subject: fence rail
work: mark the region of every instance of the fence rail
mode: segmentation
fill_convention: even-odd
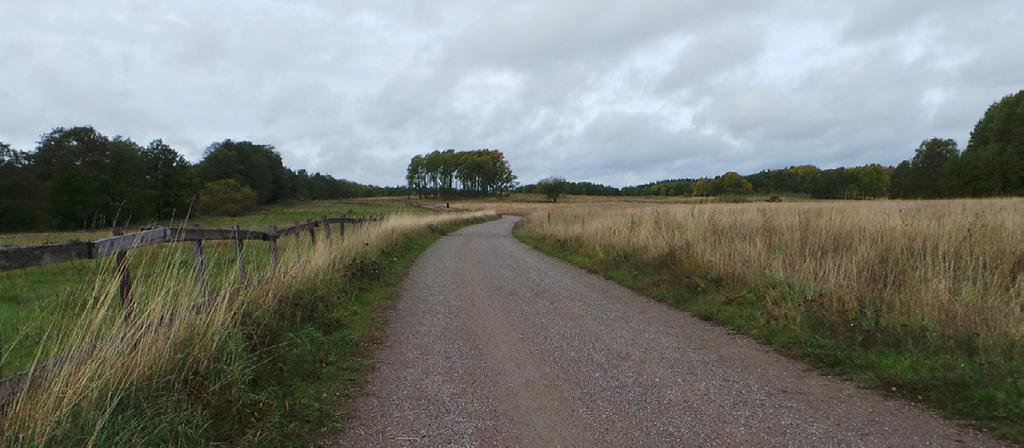
[[[59,244],[6,248],[0,249],[0,272],[66,262],[75,260],[103,258],[133,249],[158,244],[179,242],[241,240],[271,241],[280,237],[305,232],[309,232],[318,227],[324,227],[326,232],[330,232],[330,225],[335,224],[356,223],[383,219],[379,216],[372,217],[335,217],[313,220],[266,232],[232,229],[176,228],[161,227],[145,230],[135,233],[90,241],[76,241]]]
[[[171,243],[192,242],[196,280],[202,293],[208,301],[211,297],[206,277],[206,270],[202,247],[202,241],[235,241],[240,280],[244,284],[246,280],[245,262],[243,248],[244,241],[263,241],[269,244],[272,273],[277,273],[279,268],[279,257],[277,249],[277,239],[294,234],[296,239],[301,238],[301,234],[308,233],[311,242],[316,243],[316,228],[322,228],[322,236],[327,240],[331,240],[331,226],[337,224],[339,240],[344,238],[345,223],[355,224],[383,220],[384,216],[356,217],[343,216],[339,217],[324,217],[278,229],[273,225],[268,226],[268,232],[241,230],[237,225],[232,229],[207,229],[198,227],[174,228],[163,227],[144,229],[139,232],[123,235],[116,228],[112,237],[91,241],[76,241],[60,244],[6,248],[0,249],[0,272],[86,259],[97,259],[113,256],[117,257],[117,273],[120,277],[120,295],[128,317],[133,304],[131,294],[131,274],[127,264],[127,253],[131,250],[147,246]],[[44,374],[63,363],[65,358],[58,358],[37,366],[34,371],[23,371],[6,378],[0,378],[0,414],[5,404],[18,393],[32,375]]]

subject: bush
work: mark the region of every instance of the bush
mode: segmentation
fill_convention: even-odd
[[[242,185],[235,179],[224,179],[207,183],[200,192],[199,199],[199,212],[208,215],[216,215],[239,216],[255,208],[257,204],[257,195],[251,188]]]

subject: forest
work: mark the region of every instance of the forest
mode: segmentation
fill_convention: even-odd
[[[199,215],[240,214],[265,204],[294,199],[326,199],[401,194],[405,189],[368,186],[322,174],[287,168],[274,146],[227,139],[209,145],[202,160],[195,164],[189,162],[176,150],[161,140],[154,140],[144,146],[122,136],[108,137],[89,126],[55,129],[42,136],[33,152],[19,151],[0,141],[0,231],[59,229],[87,229],[119,224]]]
[[[517,178],[512,172],[511,167],[501,151],[488,149],[465,151],[448,150],[436,150],[426,154],[413,156],[409,164],[406,177],[409,189],[421,198],[429,197],[476,196],[487,195],[501,195],[509,192],[515,187]]]

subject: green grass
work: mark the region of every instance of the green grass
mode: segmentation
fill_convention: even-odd
[[[1020,347],[1007,347],[1000,353],[990,354],[977,350],[969,336],[960,341],[937,342],[923,331],[921,337],[913,337],[914,329],[904,329],[902,334],[887,334],[870,316],[844,325],[836,325],[817,313],[814,305],[822,293],[809,286],[792,284],[781,279],[768,278],[752,283],[730,282],[698,260],[662,259],[607,248],[598,253],[572,241],[561,241],[529,233],[517,227],[515,234],[520,240],[545,253],[562,259],[703,319],[715,322],[776,348],[783,353],[805,361],[832,375],[842,375],[853,379],[862,386],[913,401],[922,402],[950,418],[961,420],[1004,439],[1024,444],[1024,355]]]
[[[221,347],[207,366],[189,373],[184,380],[159,381],[136,388],[125,396],[97,433],[96,446],[267,446],[310,446],[339,430],[349,414],[351,398],[360,390],[369,368],[373,365],[373,342],[379,337],[388,311],[398,296],[400,284],[416,257],[438,238],[458,226],[416,231],[377,253],[356,260],[305,283],[279,299],[270,319],[246,317]],[[56,446],[78,446],[94,435],[95,416],[82,416],[79,423],[52,444]]]
[[[0,378],[24,369],[33,361],[47,328],[65,323],[75,315],[80,301],[72,298],[90,296],[83,289],[95,285],[97,276],[112,275],[112,258],[97,260],[82,260],[0,273]],[[384,205],[335,201],[305,201],[271,206],[246,216],[199,218],[193,221],[205,227],[228,228],[237,223],[241,228],[265,231],[268,224],[283,226],[325,216],[368,216],[399,212],[424,213],[423,209],[408,207],[400,204]],[[173,258],[172,265],[186,272],[194,270],[191,244],[181,243],[141,248],[131,252],[129,259],[134,282],[144,282],[153,275],[153,260]],[[65,232],[0,234],[0,245],[31,245],[65,241],[73,239],[95,239],[111,236],[110,230],[91,232]],[[235,260],[234,242],[206,242],[203,247],[211,286],[223,283],[215,280],[221,276],[231,275]],[[269,250],[266,243],[250,242],[244,246],[249,271],[257,274],[268,270]],[[286,246],[296,243],[292,237],[281,239],[282,253],[287,253]]]

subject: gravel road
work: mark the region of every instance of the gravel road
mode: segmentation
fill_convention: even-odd
[[[750,340],[653,301],[613,283],[528,248],[510,235],[516,218],[507,218],[466,228],[441,239],[418,259],[403,286],[403,296],[396,306],[365,395],[356,402],[355,414],[346,431],[326,441],[326,445],[348,447],[743,447],[766,446],[823,447],[999,446],[997,442],[937,417],[908,403],[886,398],[836,378],[825,377]]]

